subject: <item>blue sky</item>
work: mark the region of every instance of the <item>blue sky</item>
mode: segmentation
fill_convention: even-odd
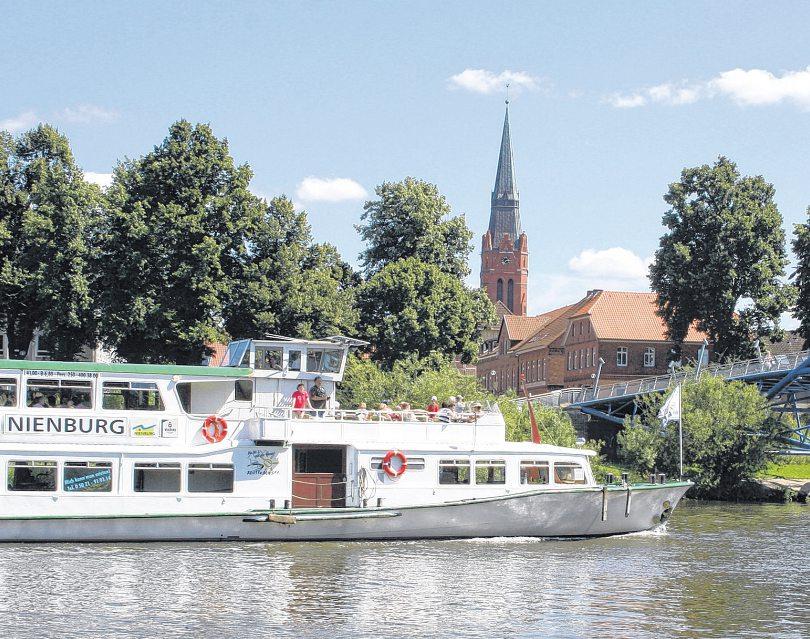
[[[163,139],[171,122],[180,118],[211,123],[217,135],[229,138],[234,157],[254,169],[253,189],[265,197],[285,193],[308,211],[316,239],[332,242],[354,264],[361,245],[355,231],[365,195],[382,181],[414,176],[437,183],[456,213],[464,213],[476,236],[470,283],[477,283],[480,236],[487,224],[503,115],[503,83],[512,79],[511,121],[522,218],[530,245],[530,313],[578,299],[588,288],[644,289],[646,264],[661,235],[662,195],[683,167],[712,162],[720,153],[734,159],[744,174],[760,174],[776,185],[777,200],[788,228],[804,219],[810,196],[810,4],[696,3],[327,2],[308,3],[118,2],[26,3],[2,1],[3,37],[0,41],[0,127],[18,132],[44,119],[68,134],[79,162],[88,174],[108,174],[119,158],[144,154]]]

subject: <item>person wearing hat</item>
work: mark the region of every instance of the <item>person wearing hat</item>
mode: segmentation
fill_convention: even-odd
[[[438,413],[440,409],[440,407],[436,396],[432,396],[426,408],[426,411],[428,414],[429,419],[434,419]]]
[[[482,405],[480,402],[476,402],[471,406],[472,411],[467,421],[473,423],[477,423],[477,420],[481,417],[482,413]]]

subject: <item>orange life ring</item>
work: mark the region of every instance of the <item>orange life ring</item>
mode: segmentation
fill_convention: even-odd
[[[227,423],[223,418],[213,415],[211,415],[205,419],[202,429],[202,436],[210,443],[217,443],[222,441],[227,435]]]
[[[396,478],[402,475],[407,470],[407,458],[400,450],[388,451],[383,460],[381,466],[383,471],[391,478]],[[400,465],[398,469],[393,468],[391,462],[396,456],[400,461]]]

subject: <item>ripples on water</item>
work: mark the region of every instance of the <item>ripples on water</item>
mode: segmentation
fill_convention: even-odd
[[[332,637],[512,637],[810,637],[810,508],[804,506],[685,504],[677,509],[666,530],[593,540],[489,539],[459,541],[278,544],[252,543],[72,545],[0,545],[0,637]]]

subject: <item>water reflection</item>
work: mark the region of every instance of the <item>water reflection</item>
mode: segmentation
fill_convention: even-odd
[[[270,544],[161,544],[0,546],[0,636],[99,636],[298,637],[313,636],[348,637],[389,634],[400,636],[474,636],[795,637],[810,635],[810,611],[803,597],[810,573],[806,548],[810,547],[810,509],[805,507],[686,504],[677,511],[666,532],[574,541],[514,539],[430,542]]]

